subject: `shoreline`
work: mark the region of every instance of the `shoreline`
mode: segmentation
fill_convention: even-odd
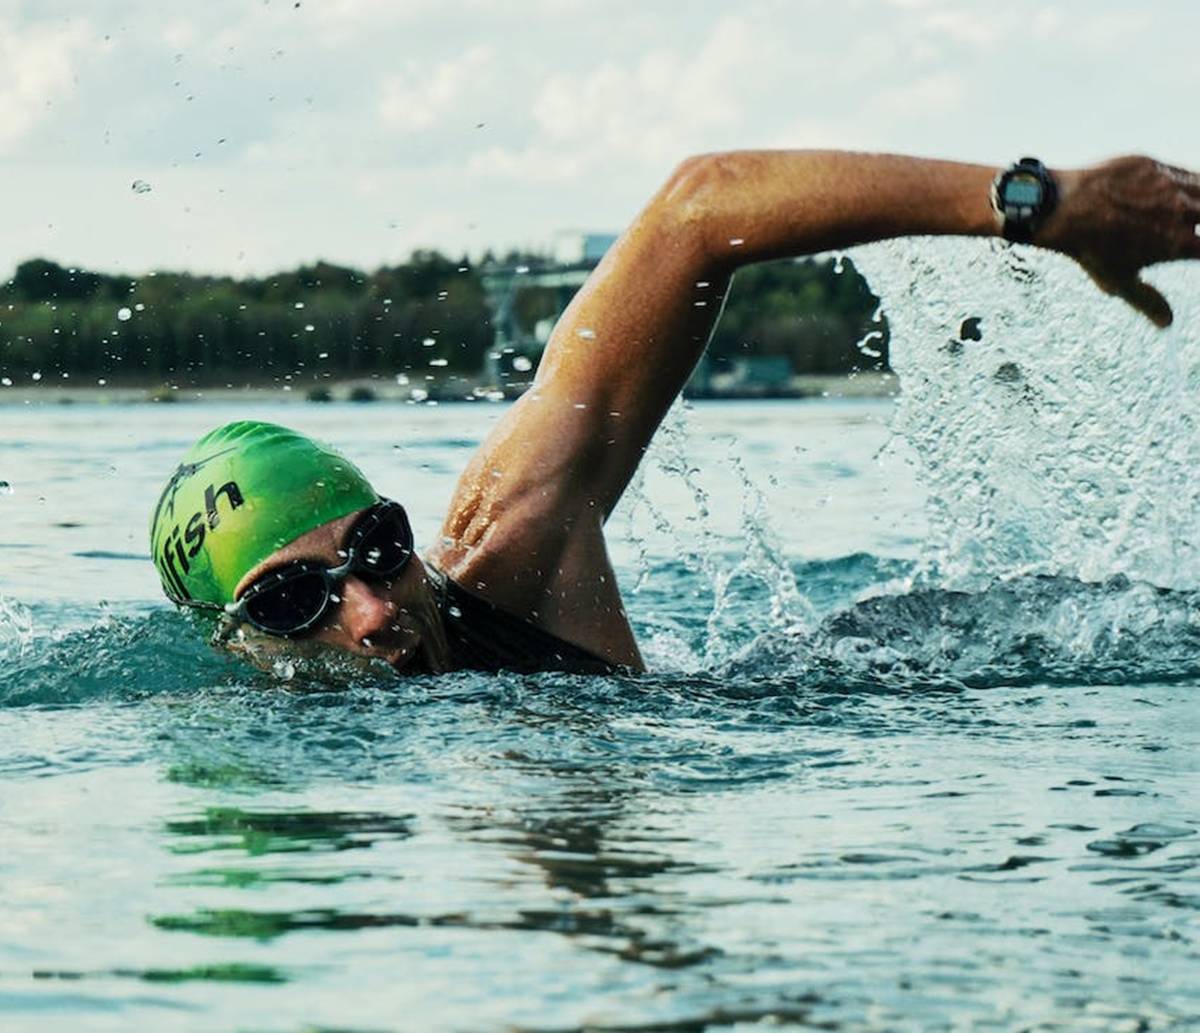
[[[524,392],[526,385],[484,389],[468,382],[453,388],[443,385],[419,388],[380,378],[360,378],[316,384],[246,385],[239,387],[169,387],[159,384],[83,385],[47,382],[0,387],[0,406],[38,404],[104,404],[123,405],[234,402],[249,398],[299,404],[353,403],[366,405],[378,403],[451,404],[484,401],[513,401]],[[865,372],[845,375],[796,375],[787,382],[770,388],[738,389],[683,394],[689,401],[804,400],[894,398],[899,392],[899,381],[894,373]],[[314,398],[310,395],[318,388],[328,397]]]

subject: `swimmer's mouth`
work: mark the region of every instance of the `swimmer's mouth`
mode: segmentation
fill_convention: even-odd
[[[419,648],[415,645],[394,653],[386,658],[388,663],[398,672],[404,673],[410,671],[419,659]]]
[[[408,643],[385,658],[397,673],[408,674],[417,674],[432,673],[432,669],[425,654],[424,643],[418,636]]]

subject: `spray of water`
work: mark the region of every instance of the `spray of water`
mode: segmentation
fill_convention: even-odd
[[[917,567],[863,589],[859,601],[817,620],[804,594],[813,572],[788,565],[765,516],[760,489],[740,469],[734,448],[724,458],[742,482],[742,550],[735,556],[708,528],[708,499],[689,460],[696,444],[683,409],[674,411],[648,460],[652,469],[685,483],[696,506],[686,525],[672,522],[639,485],[632,511],[649,514],[656,534],[678,543],[675,561],[712,590],[704,640],[655,642],[652,658],[672,666],[736,676],[774,676],[844,685],[976,685],[1019,682],[1169,679],[1194,675],[1200,559],[1200,429],[1192,412],[1200,377],[1200,306],[1195,270],[1180,266],[1155,269],[1150,277],[1175,302],[1176,324],[1160,332],[1118,300],[1101,295],[1075,264],[1060,256],[997,243],[936,239],[891,242],[862,249],[854,259],[882,300],[891,327],[891,361],[903,385],[892,433],[915,456],[928,500],[929,533]],[[749,612],[764,613],[757,636],[737,635]],[[641,589],[652,565],[643,547]]]
[[[891,330],[891,360],[903,386],[894,428],[915,450],[929,499],[930,536],[925,546],[924,572],[946,584],[967,588],[1022,573],[1062,574],[1093,582],[1118,574],[1164,586],[1190,589],[1200,585],[1200,429],[1194,416],[1200,379],[1200,315],[1195,269],[1186,266],[1160,267],[1151,277],[1176,304],[1175,327],[1160,332],[1121,302],[1100,294],[1075,264],[1058,255],[1005,245],[942,239],[897,241],[864,249],[854,259],[884,303]]]

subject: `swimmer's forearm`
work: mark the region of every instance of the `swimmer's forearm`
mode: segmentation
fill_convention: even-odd
[[[898,236],[945,234],[988,237],[999,233],[1000,225],[991,203],[991,186],[997,167],[891,155],[824,151],[746,151],[701,156],[684,161],[642,215],[668,229],[678,228],[690,245],[675,250],[708,277],[760,260],[810,254]],[[1081,169],[1052,171],[1058,183],[1058,205],[1035,234],[1032,243],[1064,253],[1079,262],[1102,290],[1122,298],[1161,327],[1171,324],[1172,312],[1165,298],[1139,275],[1144,268],[1159,262],[1200,258],[1200,175],[1142,156],[1126,156]]]
[[[898,236],[936,234],[981,236],[998,234],[998,222],[990,201],[990,189],[997,167],[891,155],[824,151],[742,151],[693,157],[682,163],[656,199],[695,233],[702,256],[716,265],[731,268],[768,259],[816,253]]]

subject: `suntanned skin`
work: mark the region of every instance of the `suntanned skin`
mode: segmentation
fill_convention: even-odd
[[[660,422],[701,355],[722,307],[731,276],[740,266],[779,257],[804,255],[897,236],[935,234],[990,236],[1000,232],[988,192],[998,168],[887,155],[813,151],[752,151],[698,156],[682,162],[608,253],[558,321],[531,389],[506,413],[473,457],[455,488],[439,541],[425,559],[474,593],[614,662],[640,670],[642,662],[608,558],[603,529]],[[1057,173],[1060,203],[1034,240],[1077,260],[1103,290],[1123,298],[1161,327],[1171,323],[1171,309],[1159,293],[1138,278],[1145,265],[1200,256],[1200,181],[1194,174],[1138,156]],[[417,563],[393,584],[372,586],[348,577],[342,605],[320,633],[321,641],[354,654],[386,657],[399,669],[416,664],[438,671],[445,645],[429,622],[429,589]],[[348,518],[312,531],[249,572],[238,592],[279,561],[301,555],[335,563]]]
[[[331,618],[305,639],[305,643],[328,646],[366,658],[383,660],[398,670],[419,670],[431,673],[441,673],[452,667],[440,618],[421,560],[415,556],[395,580],[367,581],[351,574],[342,581],[337,607]],[[235,588],[235,599],[261,575],[276,566],[296,560],[315,560],[334,567],[345,561],[344,542],[360,511],[319,526],[294,540],[249,571]],[[261,634],[255,634],[249,651],[271,655],[278,651],[280,640]]]

